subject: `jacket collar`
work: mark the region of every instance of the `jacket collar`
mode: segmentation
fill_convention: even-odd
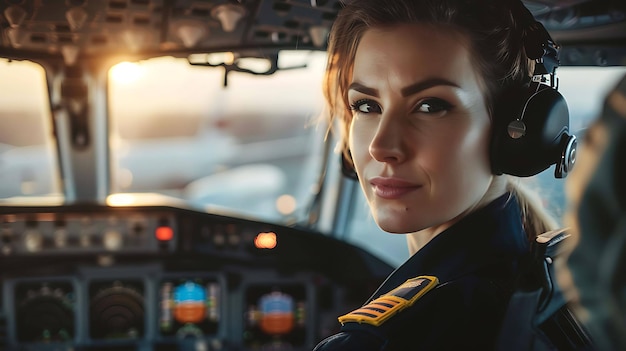
[[[529,252],[530,246],[522,224],[521,211],[516,198],[508,192],[484,207],[468,215],[435,237],[393,272],[379,288],[372,297],[377,297],[404,283],[407,279],[420,275],[433,275],[438,277],[441,282],[449,281],[473,271],[483,266],[503,261],[512,262]]]

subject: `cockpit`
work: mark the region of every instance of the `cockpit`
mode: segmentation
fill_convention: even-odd
[[[0,0],[0,350],[311,350],[318,341],[340,329],[337,317],[361,305],[390,272],[409,256],[403,236],[383,233],[370,216],[357,182],[343,176],[335,137],[324,122],[323,75],[327,59],[325,52],[328,31],[342,5],[339,0],[68,0],[64,1]],[[527,1],[528,6],[563,45],[559,70],[560,88],[570,107],[571,129],[580,132],[600,110],[603,96],[626,71],[626,8],[614,1]],[[548,171],[524,181],[542,189],[544,204],[560,217],[565,205],[561,183]]]

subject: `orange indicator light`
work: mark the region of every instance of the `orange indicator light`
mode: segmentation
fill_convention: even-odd
[[[172,239],[174,235],[173,229],[167,226],[160,226],[156,228],[155,235],[156,238],[161,241],[168,241]]]
[[[272,232],[262,232],[257,235],[254,241],[255,247],[259,248],[260,249],[272,249],[276,247],[277,243],[277,241],[276,234]]]

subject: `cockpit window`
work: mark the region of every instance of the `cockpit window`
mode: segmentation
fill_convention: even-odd
[[[50,111],[50,105],[47,92],[45,71],[41,66],[29,61],[11,61],[0,58],[0,198],[25,196],[46,195],[59,192],[59,174],[57,170],[57,160],[53,142],[53,136]]]
[[[289,58],[304,60],[306,68],[280,70],[271,76],[236,72],[229,72],[226,87],[223,68],[191,66],[187,59],[165,57],[134,63],[123,62],[111,68],[109,75],[109,106],[112,129],[112,193],[153,192],[181,198],[196,206],[228,210],[262,219],[283,222],[293,216],[306,205],[311,193],[311,185],[316,179],[322,154],[322,131],[315,124],[323,106],[321,86],[325,60],[325,53],[283,52],[280,57],[290,68]]]
[[[274,222],[287,223],[300,219],[310,203],[321,168],[325,127],[316,124],[324,105],[321,86],[326,57],[324,52],[284,52],[279,62],[287,67],[296,67],[306,63],[306,68],[286,69],[269,76],[232,72],[228,76],[228,84],[224,86],[224,70],[219,67],[202,67],[190,65],[187,59],[166,57],[131,63],[121,63],[110,69],[108,87],[111,134],[111,192],[116,193],[158,193],[176,197],[198,207],[216,211],[222,210]],[[57,194],[62,191],[44,70],[40,65],[27,61],[0,60],[0,198]],[[604,96],[626,71],[624,67],[559,67],[560,90],[568,102],[571,130],[581,139],[585,128],[600,112]],[[351,182],[354,191],[343,219],[336,221],[344,226],[333,229],[338,237],[367,249],[393,265],[403,262],[408,254],[404,236],[381,233],[370,215],[357,183]],[[563,180],[554,179],[552,168],[537,176],[524,179],[531,187],[539,187],[542,200],[559,221],[564,211]]]

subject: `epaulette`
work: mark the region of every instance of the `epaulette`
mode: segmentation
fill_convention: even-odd
[[[425,294],[439,284],[438,278],[434,276],[419,276],[407,280],[399,286],[375,299],[360,308],[338,318],[339,321],[342,325],[349,322],[363,323],[378,326],[400,311],[412,305]]]

